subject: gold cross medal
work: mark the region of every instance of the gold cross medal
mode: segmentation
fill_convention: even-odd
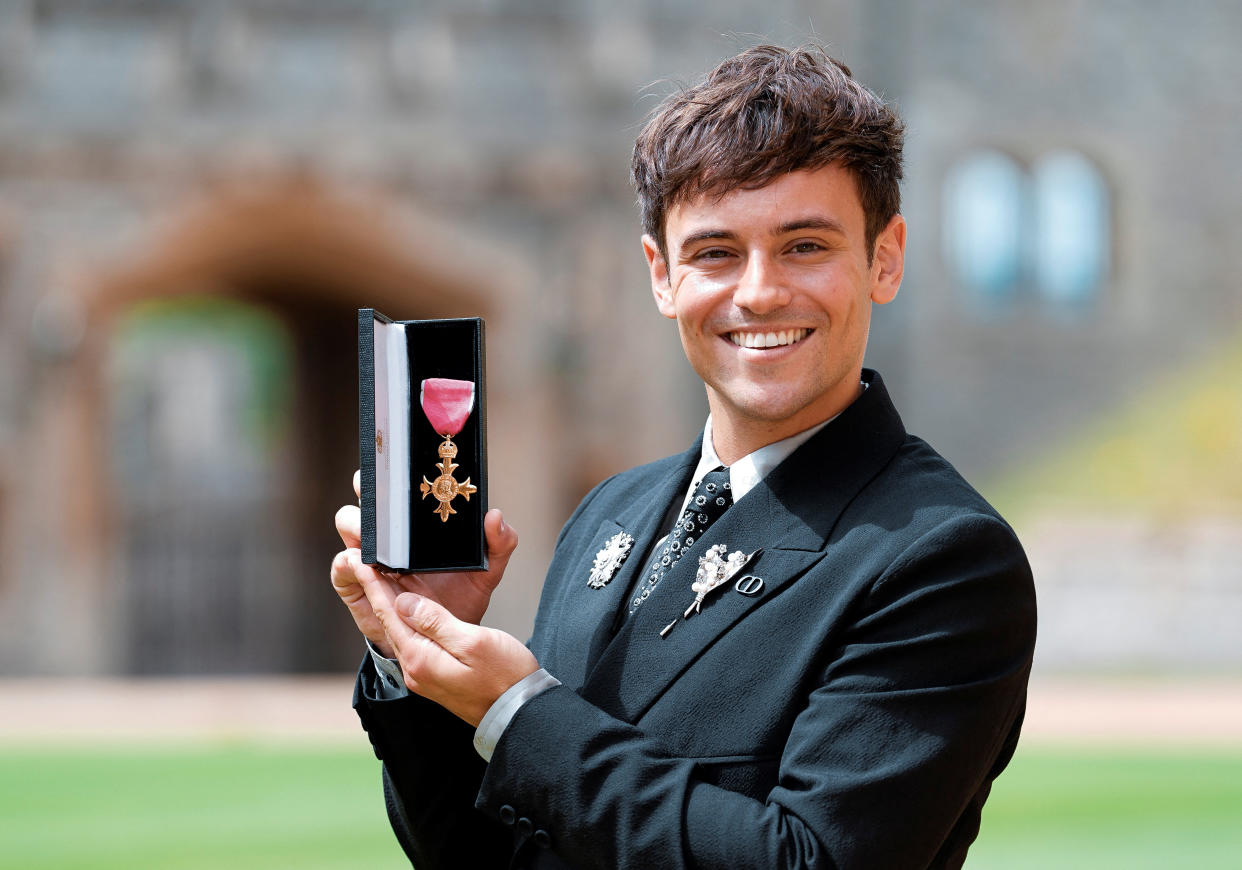
[[[434,511],[440,515],[442,522],[447,522],[449,515],[457,513],[450,503],[459,495],[469,501],[470,495],[477,491],[468,478],[463,482],[457,482],[452,473],[460,466],[453,461],[459,452],[451,436],[459,434],[473,409],[475,397],[475,386],[473,382],[443,378],[432,378],[421,381],[420,402],[424,413],[434,429],[444,440],[438,447],[438,454],[441,460],[436,466],[441,474],[432,482],[424,476],[419,488],[424,499],[430,493],[439,503]]]

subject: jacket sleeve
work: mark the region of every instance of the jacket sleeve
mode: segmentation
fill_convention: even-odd
[[[528,702],[509,725],[482,780],[477,806],[491,816],[516,811],[545,832],[543,842],[569,863],[580,868],[911,868],[959,864],[977,829],[978,815],[990,783],[1012,752],[1022,714],[1034,640],[1034,594],[1028,565],[1010,529],[992,516],[975,515],[949,520],[912,543],[857,598],[850,623],[819,656],[813,685],[794,688],[802,697],[780,757],[776,785],[761,800],[707,783],[694,758],[675,757],[639,727],[616,719],[562,685]],[[676,697],[672,687],[659,703]]]
[[[513,832],[473,807],[486,764],[473,748],[473,728],[434,703],[413,694],[390,700],[381,699],[376,689],[377,673],[368,653],[360,667],[352,702],[382,766],[382,780],[387,812],[396,837],[410,861],[420,869],[508,866],[515,842]],[[557,540],[558,547],[583,512],[609,481],[597,485],[583,500],[563,528]]]
[[[413,694],[392,700],[380,700],[375,690],[375,671],[369,655],[364,659],[355,689],[354,705],[377,755],[383,763],[382,775],[387,813],[399,842],[412,864],[422,870],[469,867],[507,867],[514,846],[511,832],[473,807],[486,764],[472,748],[473,728],[434,703]]]

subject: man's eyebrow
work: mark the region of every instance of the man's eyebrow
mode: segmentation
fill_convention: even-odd
[[[705,229],[690,234],[680,241],[678,245],[678,251],[682,250],[691,245],[705,240],[716,239],[732,239],[736,238],[736,234],[730,231],[722,229]]]
[[[844,227],[837,221],[831,218],[820,216],[815,216],[798,219],[781,224],[775,231],[773,235],[782,235],[807,229],[828,231],[842,235],[846,234]]]

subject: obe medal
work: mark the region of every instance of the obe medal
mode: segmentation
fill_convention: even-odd
[[[618,532],[609,539],[597,553],[587,583],[591,589],[600,589],[609,583],[627,556],[633,544],[634,539],[627,532]]]
[[[447,522],[449,515],[457,513],[450,503],[458,496],[462,496],[468,501],[471,494],[477,491],[468,478],[463,482],[458,482],[452,475],[459,466],[453,461],[459,452],[451,437],[459,434],[473,409],[475,397],[475,386],[473,382],[441,378],[423,379],[420,390],[420,402],[426,417],[438,435],[444,438],[437,451],[441,461],[436,465],[441,474],[432,482],[424,476],[419,488],[424,499],[430,493],[439,503],[433,511],[440,514],[442,522]]]

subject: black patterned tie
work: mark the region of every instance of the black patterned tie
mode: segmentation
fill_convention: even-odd
[[[630,604],[629,614],[633,614],[640,605],[652,594],[653,590],[684,554],[726,510],[733,502],[728,470],[722,466],[718,466],[699,481],[689,501],[663,546],[653,560],[644,579],[640,583]]]

